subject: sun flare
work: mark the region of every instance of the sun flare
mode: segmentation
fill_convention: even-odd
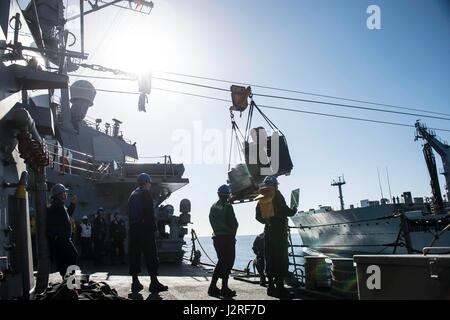
[[[151,17],[145,16],[140,19],[124,22],[115,36],[116,42],[111,51],[106,53],[108,63],[116,68],[132,73],[140,74],[155,70],[163,70],[168,68],[179,59],[177,52],[177,45],[178,41],[176,32],[170,27],[158,25],[151,20]]]

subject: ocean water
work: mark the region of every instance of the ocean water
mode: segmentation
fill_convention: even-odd
[[[236,259],[234,265],[234,269],[242,270],[246,268],[250,261],[252,261],[255,257],[252,248],[256,235],[242,235],[236,237]],[[198,237],[199,241],[205,252],[196,244],[197,249],[202,251],[201,262],[212,264],[211,259],[215,264],[217,261],[217,256],[213,244],[212,237]],[[302,244],[301,239],[297,232],[292,231],[291,235],[293,244],[298,245]],[[295,248],[294,250],[295,254],[300,255],[304,254],[302,248]],[[303,263],[303,258],[296,258],[296,263]],[[250,266],[250,270],[253,271],[252,263]],[[292,261],[292,258],[289,259]],[[289,268],[292,270],[292,267]],[[290,253],[290,247],[289,250]]]

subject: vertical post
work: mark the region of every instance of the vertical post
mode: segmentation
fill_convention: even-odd
[[[19,31],[21,25],[20,20],[20,14],[18,13],[16,13],[15,16],[14,34],[14,40],[13,44],[16,45],[18,45],[18,41]]]
[[[344,204],[342,190],[342,185],[340,184],[338,185],[339,191],[339,195],[341,207],[342,212],[344,209]]]
[[[388,185],[389,190],[389,194],[390,198],[389,198],[391,202],[392,196],[391,192],[390,181],[388,172],[388,168],[386,166],[386,173]]]
[[[404,239],[405,239],[405,243],[408,255],[413,253],[413,249],[410,234],[407,220],[403,212],[400,215],[400,227],[402,231]]]
[[[31,239],[30,224],[28,207],[28,195],[26,189],[28,177],[28,173],[23,171],[20,178],[18,186],[15,193],[15,204],[16,206],[13,218],[13,237],[15,245],[12,256],[12,264],[15,272],[21,274],[22,280],[22,295],[24,299],[29,299],[30,295],[30,290],[33,285],[34,280],[33,277],[33,267],[31,243]]]
[[[331,182],[331,186],[338,186],[339,192],[339,196],[341,208],[341,212],[342,211],[345,209],[342,190],[342,185],[346,184],[345,180],[343,175],[338,177],[338,180],[334,180]]]
[[[41,293],[45,291],[48,285],[48,282],[50,270],[50,257],[48,245],[46,224],[47,218],[47,199],[46,168],[42,167],[40,172],[33,171],[34,186],[36,197],[36,235],[38,259],[38,268],[36,288],[35,289],[36,293]]]
[[[381,199],[385,198],[384,197],[382,188],[380,176],[378,167],[377,166],[377,171],[379,183],[380,191],[381,195]]]
[[[84,0],[80,0],[80,38],[81,52],[84,56]]]
[[[291,255],[293,259],[293,263],[292,264],[294,267],[294,274],[296,278],[297,279],[298,279],[297,268],[297,266],[295,256],[294,247],[292,242],[291,231],[290,233],[290,228],[288,225],[288,237],[291,250]]]

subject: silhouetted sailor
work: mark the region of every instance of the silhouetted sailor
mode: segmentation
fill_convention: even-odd
[[[150,292],[168,291],[168,287],[160,283],[157,277],[158,271],[158,255],[155,236],[156,226],[153,200],[151,193],[151,177],[145,173],[141,173],[138,178],[139,187],[134,190],[131,194],[128,201],[129,215],[129,244],[130,266],[129,272],[132,277],[132,283],[131,290],[135,293],[143,289],[143,287],[138,278],[138,275],[141,271],[141,256],[143,255],[151,281],[149,289]]]
[[[287,234],[288,222],[287,217],[292,216],[296,213],[297,209],[288,207],[283,196],[278,189],[278,182],[275,176],[267,176],[264,180],[264,187],[260,189],[261,197],[258,201],[256,209],[256,220],[265,224],[265,249],[266,271],[268,278],[268,287],[267,291],[268,295],[284,298],[291,296],[284,286],[284,279],[288,274],[288,241]]]
[[[254,265],[256,268],[260,277],[260,283],[261,287],[266,285],[265,266],[265,247],[264,243],[265,239],[265,235],[264,232],[263,232],[256,237],[253,243],[252,249],[256,256],[254,260]]]
[[[64,279],[67,269],[71,265],[76,265],[78,254],[76,249],[72,241],[72,227],[70,219],[75,209],[77,201],[77,197],[73,195],[70,206],[66,209],[64,202],[67,197],[67,190],[64,185],[58,183],[53,186],[51,190],[51,204],[47,211],[47,232],[50,254],[56,265],[58,271]]]
[[[228,201],[230,194],[230,189],[228,185],[222,185],[218,190],[219,200],[210,208],[209,218],[213,231],[213,239],[214,247],[216,251],[218,259],[212,278],[210,286],[208,290],[209,295],[214,296],[233,297],[237,293],[228,287],[228,281],[235,259],[235,252],[236,234],[238,225],[232,205]],[[217,286],[217,282],[220,277],[222,280],[222,288],[220,291]]]

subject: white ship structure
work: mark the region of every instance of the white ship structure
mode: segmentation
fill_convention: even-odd
[[[331,184],[339,187],[341,203],[341,210],[334,210],[328,206],[323,206],[316,210],[301,211],[291,218],[302,239],[303,246],[309,249],[334,256],[349,257],[358,254],[384,254],[421,253],[424,247],[450,247],[450,232],[446,232],[450,227],[450,205],[448,201],[449,197],[450,175],[450,148],[448,144],[438,139],[434,132],[421,123],[416,122],[416,139],[424,139],[423,152],[430,176],[430,183],[433,196],[429,198],[413,198],[410,192],[404,192],[400,199],[382,199],[378,201],[362,200],[359,207],[344,208],[341,186],[346,183],[342,178]],[[440,155],[443,163],[443,169],[439,172],[444,175],[446,183],[446,195],[441,195],[433,149]]]

